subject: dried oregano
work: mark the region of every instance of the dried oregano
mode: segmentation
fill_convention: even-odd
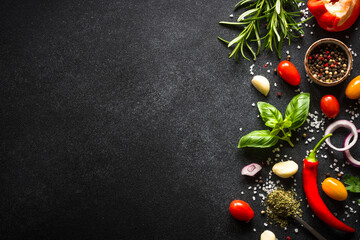
[[[269,218],[273,220],[276,224],[277,222],[282,227],[288,226],[290,219],[296,216],[302,217],[302,211],[300,208],[300,202],[296,200],[297,196],[295,192],[291,191],[286,191],[281,188],[271,192],[267,197],[267,207],[266,211]]]

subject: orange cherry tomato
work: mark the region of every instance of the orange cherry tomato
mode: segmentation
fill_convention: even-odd
[[[360,98],[360,75],[351,80],[347,87],[345,91],[345,95],[350,99],[356,99]]]
[[[327,178],[323,181],[322,186],[323,191],[331,198],[338,201],[343,201],[347,198],[348,194],[348,193],[344,185],[338,180],[334,178],[330,177],[328,178]]]
[[[253,211],[249,204],[244,201],[240,200],[235,200],[231,202],[229,209],[232,216],[238,220],[243,221],[247,221],[251,220],[254,216],[254,212]]]
[[[280,62],[278,66],[278,72],[280,76],[284,81],[293,86],[296,86],[300,84],[301,80],[300,74],[299,73],[295,66],[290,62],[285,60],[285,61]]]
[[[322,112],[329,118],[334,118],[338,115],[340,106],[339,107],[339,103],[335,96],[331,95],[326,95],[322,97],[320,104]]]

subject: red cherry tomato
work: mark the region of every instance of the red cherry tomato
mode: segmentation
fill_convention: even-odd
[[[280,62],[278,66],[278,72],[280,76],[284,81],[293,86],[296,86],[300,84],[301,80],[300,74],[299,73],[295,66],[290,62],[285,60],[285,61]]]
[[[243,221],[247,221],[251,220],[254,216],[254,213],[249,204],[244,201],[240,200],[235,200],[231,202],[229,209],[232,216],[238,220]]]
[[[339,111],[339,103],[337,99],[332,95],[326,95],[322,97],[320,104],[322,112],[329,118],[334,118],[338,115]]]

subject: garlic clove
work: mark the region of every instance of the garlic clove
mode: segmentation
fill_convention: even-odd
[[[277,163],[273,166],[272,171],[279,177],[284,178],[288,178],[294,175],[298,170],[298,164],[293,161],[289,160],[291,161],[286,161]]]
[[[272,231],[266,230],[261,234],[260,239],[261,240],[276,240],[276,236],[275,235]]]
[[[266,96],[267,96],[270,90],[270,84],[267,78],[264,77],[260,75],[255,75],[251,81],[254,87],[261,93]]]

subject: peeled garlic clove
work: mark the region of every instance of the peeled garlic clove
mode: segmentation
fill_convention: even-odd
[[[270,84],[267,78],[264,77],[260,75],[255,75],[251,81],[254,87],[261,93],[266,96],[268,95],[270,88]]]
[[[272,171],[278,176],[282,178],[288,178],[294,175],[298,170],[298,164],[293,161],[289,160],[291,161],[286,161],[277,163],[273,166]]]
[[[276,237],[274,233],[268,230],[266,230],[261,234],[260,239],[261,240],[276,240]]]

